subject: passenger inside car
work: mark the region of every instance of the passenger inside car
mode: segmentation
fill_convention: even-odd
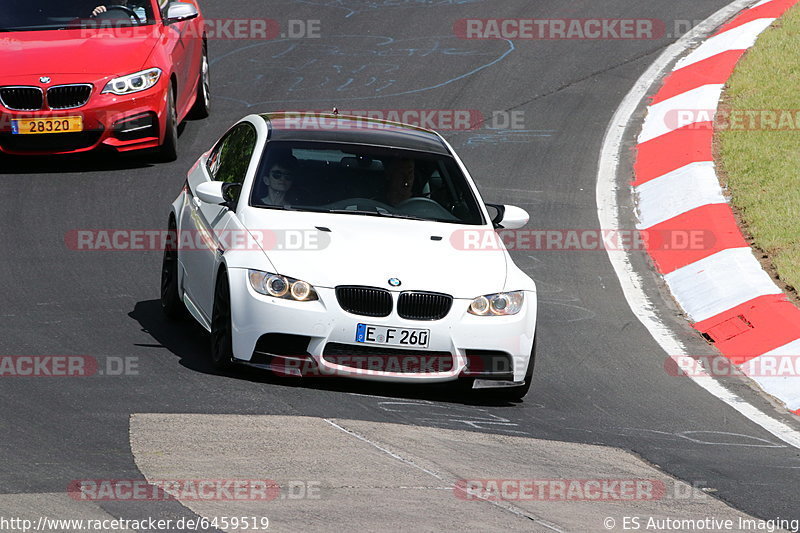
[[[389,160],[386,164],[386,200],[389,205],[395,206],[409,199],[413,196],[413,190],[415,182],[415,164],[414,160],[405,158],[396,158]]]

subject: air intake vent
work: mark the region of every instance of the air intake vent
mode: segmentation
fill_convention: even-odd
[[[392,297],[390,292],[386,290],[377,288],[354,286],[344,286],[336,288],[336,295],[340,306],[347,312],[358,315],[374,317],[386,317],[391,313],[393,305]]]
[[[80,107],[87,103],[91,94],[92,86],[88,84],[76,84],[72,85],[67,85],[55,86],[48,89],[47,94],[47,102],[49,108],[55,110],[70,109]]]
[[[7,87],[0,87],[0,102],[7,108],[13,110],[27,111],[40,110],[43,105],[43,97],[42,90],[37,87],[22,87],[11,86]]]
[[[449,312],[452,305],[452,297],[445,294],[422,292],[404,292],[400,294],[398,302],[398,314],[403,318],[411,320],[425,320],[429,321],[443,319]]]
[[[453,357],[449,352],[441,351],[420,351],[395,349],[376,346],[356,346],[337,343],[327,343],[323,355],[323,359],[330,363],[359,370],[367,370],[375,372],[385,372],[415,374],[428,374],[452,372],[455,365]]]
[[[102,135],[102,130],[89,130],[81,132],[76,132],[52,134],[22,135],[16,135],[9,132],[0,132],[0,144],[5,149],[16,152],[39,152],[43,151],[52,152],[66,152],[88,148],[96,144]]]

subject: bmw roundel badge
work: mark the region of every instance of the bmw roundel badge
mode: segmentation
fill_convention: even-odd
[[[390,278],[388,281],[389,285],[393,287],[398,287],[401,285],[401,281],[397,278]]]

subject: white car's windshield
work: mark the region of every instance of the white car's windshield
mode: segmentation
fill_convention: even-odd
[[[52,0],[5,0],[0,17],[0,31],[26,31],[135,25],[152,24],[154,19],[150,0],[82,0],[74,1]]]
[[[333,143],[273,141],[269,143],[259,168],[251,194],[250,205],[258,207],[417,219],[475,225],[484,224],[479,203],[454,158],[444,155],[369,146]]]

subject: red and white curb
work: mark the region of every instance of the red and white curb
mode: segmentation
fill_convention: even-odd
[[[657,232],[695,232],[703,229],[713,243],[700,249],[649,249],[649,253],[676,300],[693,323],[693,327],[710,339],[721,352],[733,361],[768,393],[782,401],[790,410],[800,415],[800,375],[797,370],[800,353],[800,310],[792,304],[762,268],[741,233],[716,177],[712,148],[714,129],[707,111],[718,107],[723,88],[738,61],[760,34],[799,0],[764,0],[745,10],[678,62],[652,100],[638,140],[633,187],[636,196],[640,230]],[[776,358],[766,365],[764,358]]]

